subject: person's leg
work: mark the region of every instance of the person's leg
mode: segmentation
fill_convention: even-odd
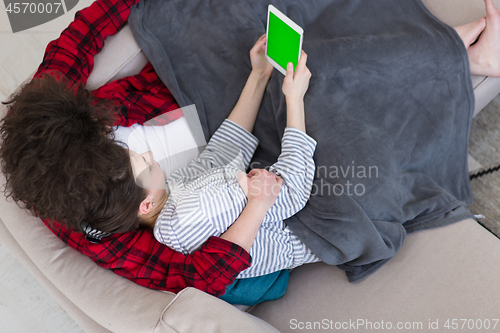
[[[463,41],[467,49],[471,46],[470,45],[476,41],[478,37],[485,28],[486,26],[486,18],[482,16],[482,18],[474,22],[465,25],[459,26],[454,28]]]
[[[467,25],[455,28],[463,40],[468,50],[471,74],[498,77],[500,77],[500,11],[496,8],[491,0],[485,0],[486,10],[485,26],[483,31],[480,29],[483,23],[484,18]],[[476,38],[480,34],[478,41],[474,44],[470,45]]]

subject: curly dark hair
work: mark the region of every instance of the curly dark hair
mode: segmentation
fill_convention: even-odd
[[[45,75],[34,79],[23,87],[7,103],[8,111],[1,124],[0,133],[2,144],[0,148],[1,168],[6,178],[5,195],[11,198],[20,206],[32,210],[42,218],[54,219],[76,231],[82,231],[79,224],[84,220],[94,228],[106,232],[127,232],[140,226],[137,215],[139,204],[146,196],[145,190],[135,184],[128,152],[114,140],[110,127],[114,122],[116,108],[110,103],[99,103],[94,100],[92,93],[81,85],[72,85],[54,75]]]

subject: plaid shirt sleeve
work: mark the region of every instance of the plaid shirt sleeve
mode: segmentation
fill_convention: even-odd
[[[251,258],[248,252],[236,244],[227,241],[217,237],[212,237],[204,243],[202,247],[191,255],[183,255],[176,252],[156,241],[150,231],[144,230],[114,235],[105,238],[98,244],[88,242],[82,233],[73,232],[64,226],[44,219],[44,222],[60,239],[71,247],[88,256],[101,267],[112,270],[117,274],[126,278],[140,285],[153,289],[177,292],[186,287],[191,286],[216,296],[224,294],[228,285],[232,284],[239,272],[251,266]]]
[[[85,84],[94,66],[94,56],[101,51],[107,37],[116,33],[126,24],[130,11],[130,7],[139,0],[98,0],[88,7],[76,13],[75,19],[61,34],[59,38],[49,43],[46,49],[43,60],[34,77],[37,78],[46,72],[58,77],[62,76],[67,79],[70,84]],[[116,125],[127,126],[137,123],[141,124],[161,114],[169,112],[179,108],[168,89],[158,77],[150,63],[149,62],[139,74],[114,81],[93,91],[93,95],[97,100],[104,99],[113,101],[117,108],[117,114]],[[179,118],[181,114],[172,113],[172,117],[162,117],[162,125]]]
[[[112,270],[117,274],[148,288],[176,292],[186,287],[191,286],[217,296],[224,294],[227,285],[232,284],[239,272],[250,266],[251,258],[247,251],[237,245],[215,237],[209,239],[198,252],[186,256],[174,251],[156,241],[150,231],[138,231],[122,234],[115,234],[104,239],[98,244],[89,243],[82,234],[74,232],[55,222],[43,221],[57,236],[71,247],[88,256],[100,266]],[[48,45],[43,61],[35,75],[35,79],[44,73],[66,77],[71,84],[85,83],[93,68],[94,57],[102,48],[106,37],[119,31],[126,23],[131,6],[139,0],[98,0],[89,7],[78,12],[69,27],[63,31],[60,37]],[[151,64],[147,64],[139,74],[109,83],[93,92],[96,99],[113,100],[119,109],[117,125],[129,126],[135,123],[143,123],[159,114],[168,113],[172,117],[165,117],[167,123],[181,117],[183,112],[169,112],[178,108],[173,97],[155,73]]]
[[[94,56],[101,51],[107,37],[116,33],[126,24],[130,11],[131,6],[138,2],[138,0],[98,0],[88,7],[77,12],[74,20],[61,34],[59,38],[49,43],[46,49],[43,61],[35,75],[37,77],[44,72],[51,71],[59,71],[72,83],[85,85],[94,65]]]
[[[138,75],[128,77],[111,82],[93,91],[94,96],[98,99],[112,100],[118,109],[116,125],[121,126],[130,126],[136,123],[141,124],[161,114],[165,114],[156,125],[164,125],[177,119],[182,116],[182,112],[171,112],[179,108],[175,100],[168,89],[159,78],[149,62]]]

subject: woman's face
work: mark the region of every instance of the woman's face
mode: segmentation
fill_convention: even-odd
[[[164,173],[159,164],[154,160],[152,152],[147,152],[143,154],[138,154],[130,150],[129,150],[134,176],[138,185],[152,192],[153,197],[157,198],[161,198],[165,195],[166,189],[166,178]]]

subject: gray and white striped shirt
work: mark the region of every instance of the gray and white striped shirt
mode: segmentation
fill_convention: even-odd
[[[170,194],[156,222],[154,234],[158,241],[179,252],[186,254],[194,252],[211,236],[220,236],[236,220],[246,205],[247,199],[237,179],[238,172],[246,170],[258,144],[257,138],[234,122],[226,119],[210,140],[204,151],[186,167],[178,169],[168,178],[167,182]],[[270,171],[283,178],[283,185],[275,203],[266,214],[250,252],[252,259],[252,265],[238,275],[238,278],[248,278],[267,274],[283,269],[289,269],[305,263],[319,261],[317,257],[296,237],[283,221],[303,208],[310,196],[315,166],[313,158],[316,142],[304,132],[294,128],[286,128],[282,141],[282,151],[276,163],[271,166]]]

